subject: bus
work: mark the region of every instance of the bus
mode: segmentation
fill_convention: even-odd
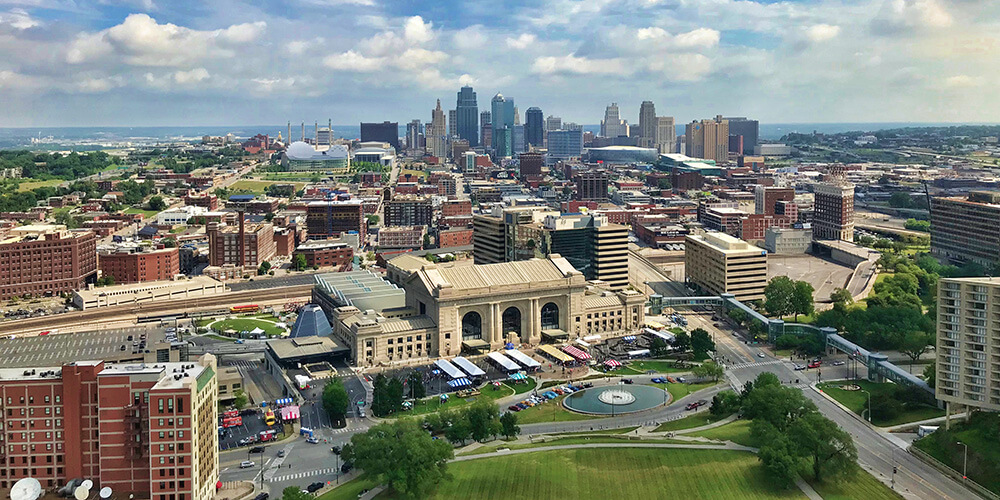
[[[235,409],[231,409],[223,412],[223,417],[226,418],[231,418],[239,416],[239,411]]]
[[[242,417],[237,416],[235,417],[228,417],[223,419],[223,427],[228,428],[232,427],[236,427],[242,425]]]
[[[260,310],[260,306],[255,304],[250,304],[246,305],[234,306],[230,308],[230,312],[236,314],[251,313],[255,313]]]
[[[265,414],[264,420],[266,425],[271,426],[275,424],[276,423],[276,419],[274,413],[271,409],[268,409]]]

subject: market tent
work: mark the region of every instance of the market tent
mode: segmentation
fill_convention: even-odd
[[[629,351],[627,353],[629,357],[636,357],[647,356],[651,353],[649,349],[639,349],[641,350],[637,350]]]
[[[266,330],[264,330],[259,327],[255,327],[254,329],[249,332],[249,333],[253,335],[257,335],[264,334]]]
[[[438,359],[435,363],[437,367],[451,378],[456,379],[464,377],[464,373],[448,361],[443,359]]]
[[[583,337],[583,340],[590,342],[594,342],[600,340],[601,336],[602,335],[596,334],[591,334],[593,335],[588,335]]]
[[[465,378],[457,378],[446,383],[453,388],[458,388],[470,386],[473,384],[469,379]]]
[[[300,408],[296,405],[291,406],[286,406],[280,409],[280,413],[282,421],[297,420],[300,416]]]
[[[565,363],[574,361],[574,359],[570,356],[550,345],[542,345],[538,347],[538,351],[561,363]]]
[[[621,367],[623,363],[621,363],[616,360],[612,359],[609,359],[604,362],[604,365],[608,367],[613,368]]]
[[[562,347],[562,351],[579,361],[585,361],[591,359],[591,355],[583,351],[576,347],[567,345]]]
[[[453,359],[452,362],[460,368],[471,377],[477,377],[485,375],[485,372],[480,368],[463,357],[459,356]]]
[[[579,339],[575,339],[575,341],[577,344],[586,348],[591,346],[591,344],[582,339],[578,338]]]
[[[510,359],[500,353],[496,352],[491,352],[487,354],[488,358],[494,362],[507,371],[512,371],[520,369],[519,365],[515,363]]]
[[[628,342],[633,342],[636,340],[636,336],[632,335],[630,335],[622,337],[623,341]]]
[[[290,398],[280,398],[282,399],[277,399],[275,402],[276,405],[288,405],[292,403],[294,399]]]
[[[520,372],[510,375],[509,379],[517,381],[521,380],[525,380],[527,379],[527,375],[521,372]]]
[[[645,333],[662,339],[669,344],[673,344],[676,339],[674,335],[668,332],[663,332],[647,328],[643,330]]]
[[[538,368],[542,365],[538,361],[524,354],[517,350],[510,349],[504,353],[511,358],[516,361],[521,365],[527,368]]]

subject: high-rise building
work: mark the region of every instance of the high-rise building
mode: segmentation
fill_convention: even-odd
[[[353,231],[359,234],[365,234],[366,228],[363,206],[360,200],[329,201],[314,201],[307,204],[306,211],[306,218],[307,238],[312,239],[326,239],[336,237]]]
[[[516,124],[513,129],[512,142],[512,155],[516,155],[526,151],[525,130],[524,125]]]
[[[421,142],[421,138],[423,134],[423,127],[421,122],[419,119],[415,119],[407,124],[407,131],[405,144],[407,149],[414,150],[420,149],[422,147]]]
[[[656,144],[658,133],[658,120],[656,116],[654,104],[652,101],[643,101],[640,107],[639,118],[639,130],[638,147],[653,148]]]
[[[613,103],[606,108],[605,116],[601,123],[601,136],[612,138],[622,136],[628,136],[628,123],[621,119],[617,103]]]
[[[989,277],[941,278],[938,283],[937,316],[935,397],[949,405],[956,404],[994,412],[1000,410],[1000,371],[996,364],[988,361],[1000,344],[1000,327],[997,322],[985,318],[993,317],[989,312],[1000,308],[1000,279]]]
[[[447,147],[447,126],[444,111],[442,110],[440,101],[438,98],[436,107],[432,112],[432,116],[431,123],[427,125],[425,133],[428,152],[432,155],[439,158],[445,158],[448,152]]]
[[[487,131],[491,132],[491,128],[492,126],[491,111],[485,110],[480,113],[480,129],[481,145],[488,149],[491,147],[491,133],[488,136]]]
[[[576,185],[576,199],[583,201],[605,202],[609,200],[608,190],[610,177],[607,172],[602,170],[592,170],[588,171],[580,172],[572,179]]]
[[[479,131],[480,127],[478,121],[480,118],[478,108],[476,93],[471,86],[463,86],[457,94],[456,113],[456,128],[458,137],[469,142],[470,147],[475,147],[479,146]]]
[[[332,146],[335,138],[332,129],[332,120],[329,120],[327,127],[321,128],[316,125],[315,140],[315,145],[319,148]]]
[[[485,264],[505,262],[505,225],[503,217],[475,214],[473,218],[473,252],[475,264]]]
[[[46,490],[58,489],[74,478],[89,478],[97,486],[111,488],[119,498],[142,498],[155,500],[182,499],[191,500],[214,498],[219,474],[217,415],[218,385],[216,358],[207,353],[195,362],[172,362],[106,365],[103,361],[79,361],[59,366],[45,366],[24,370],[8,370],[0,381],[0,393],[5,394],[7,403],[1,421],[5,432],[4,459],[0,464],[0,489],[8,492],[14,483],[26,477],[36,478]]]
[[[498,157],[508,157],[512,155],[513,140],[513,130],[515,123],[515,105],[513,99],[507,99],[503,95],[498,93],[494,97],[491,102],[492,140],[492,149]]]
[[[544,138],[545,126],[543,114],[541,109],[537,107],[529,107],[525,114],[525,140],[526,144],[532,147],[539,148],[544,145]]]
[[[82,289],[97,279],[98,262],[96,249],[97,235],[90,230],[67,230],[64,225],[27,225],[9,229],[5,236],[0,240],[0,300],[28,295],[41,296],[47,293],[56,294]]]
[[[458,136],[457,110],[448,110],[448,141],[451,141]]]
[[[685,269],[686,281],[700,287],[705,294],[718,295],[725,293],[735,294],[737,300],[744,302],[763,299],[767,280],[767,252],[744,241],[724,233],[708,232],[701,235],[689,235],[685,237]]]
[[[534,176],[541,175],[544,158],[541,153],[533,152],[526,152],[519,155],[519,172],[522,178],[526,176]]]
[[[836,240],[853,241],[854,231],[854,185],[845,182],[837,183],[821,183],[814,186],[813,234],[815,239],[820,240],[829,239]]]
[[[738,152],[745,154],[754,154],[754,147],[758,145],[759,129],[759,122],[756,120],[750,120],[745,117],[729,117],[723,118],[729,122],[729,135],[736,136],[742,136],[742,151]]]
[[[226,265],[243,266],[257,268],[262,262],[271,260],[276,254],[277,249],[274,240],[274,227],[269,223],[254,223],[245,225],[241,234],[241,228],[237,226],[222,225],[217,222],[209,222],[206,228],[209,244],[209,262],[211,266],[222,266]],[[242,260],[240,254],[241,248],[244,254]]]
[[[778,187],[757,185],[754,190],[755,200],[755,214],[774,215],[777,213],[776,209],[777,203],[783,201],[790,202],[794,202],[795,194],[794,188]]]
[[[729,126],[728,121],[717,115],[716,119],[696,121],[687,124],[685,136],[686,144],[686,155],[696,158],[701,158],[713,160],[720,164],[728,161]]]
[[[1000,192],[990,191],[971,191],[966,198],[958,197],[933,197],[930,204],[931,236],[931,254],[940,259],[958,264],[973,262],[989,267],[1000,261],[1000,233],[996,229],[1000,216]]]
[[[430,198],[410,195],[398,195],[385,202],[384,209],[385,221],[384,225],[388,227],[403,226],[430,226],[433,218],[433,207]]]
[[[675,152],[676,131],[673,117],[656,117],[656,133],[655,146],[660,154],[668,154]]]
[[[381,142],[388,143],[398,150],[400,150],[398,122],[393,122],[385,121],[381,123],[371,123],[361,122],[361,142]]]
[[[567,124],[567,129],[550,130],[547,134],[547,148],[546,162],[550,165],[554,164],[559,161],[564,161],[581,157],[583,146],[583,134],[582,127]]]

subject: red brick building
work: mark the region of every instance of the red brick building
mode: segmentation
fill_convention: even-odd
[[[334,241],[316,240],[312,240],[301,244],[295,250],[295,255],[303,255],[308,266],[331,267],[337,268],[337,271],[349,271],[352,269],[354,253],[353,248],[348,244]]]
[[[464,200],[448,200],[441,203],[441,215],[445,217],[451,216],[472,215],[472,207],[471,200],[466,199]]]
[[[764,240],[767,228],[775,227],[785,229],[790,228],[796,219],[785,216],[768,215],[760,214],[753,214],[742,218],[740,222],[740,227],[741,233],[740,238],[746,241],[751,241]]]
[[[379,248],[422,248],[425,226],[403,226],[401,227],[384,227],[379,230],[378,239],[378,244]]]
[[[272,259],[276,253],[276,246],[274,240],[274,232],[272,224],[247,224],[242,235],[244,260],[240,259],[240,227],[223,225],[213,222],[208,224],[207,231],[209,242],[209,262],[211,266],[223,266],[227,264],[257,267],[263,262]]]
[[[438,234],[437,243],[439,248],[446,248],[472,245],[473,229],[469,228],[465,228],[461,229],[453,229],[439,232]]]
[[[366,227],[362,202],[355,200],[346,201],[316,201],[308,203],[306,215],[306,225],[309,239],[325,239],[338,236],[343,233],[351,231],[362,233],[366,232]]]
[[[111,487],[119,496],[158,500],[193,500],[213,497],[218,475],[218,434],[216,430],[216,402],[218,389],[215,356],[205,355],[198,362],[145,365],[106,365],[101,361],[81,361],[60,366],[29,369],[4,368],[0,382],[0,397],[5,411],[0,416],[5,437],[0,468],[0,492],[7,493],[17,480],[27,477],[37,478],[45,489],[60,487],[73,478],[92,479],[95,488]]]
[[[775,207],[778,202],[794,202],[795,191],[793,188],[758,186],[754,189],[755,205],[755,214],[775,215]]]
[[[96,249],[97,237],[94,232],[87,230],[66,230],[61,226],[39,225],[29,225],[10,229],[0,242],[0,299],[8,299],[15,296],[32,295],[36,296],[56,294],[85,288],[86,284],[95,280],[97,272],[97,254]]]
[[[210,211],[218,210],[219,204],[218,197],[214,194],[201,195],[189,194],[184,199],[185,205],[194,206],[199,206],[205,208]]]
[[[273,237],[276,248],[276,255],[281,256],[291,256],[295,249],[297,242],[296,231],[292,228],[285,227],[287,228],[275,229]]]
[[[180,273],[179,264],[179,250],[175,247],[149,250],[137,249],[124,249],[112,252],[103,253],[99,255],[99,268],[103,277],[112,276],[115,284],[136,283],[150,281],[168,280]]]

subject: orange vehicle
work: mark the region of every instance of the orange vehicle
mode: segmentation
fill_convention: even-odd
[[[265,414],[265,424],[269,426],[273,425],[276,423],[276,419],[273,411],[269,409],[268,409]]]
[[[223,427],[227,428],[234,427],[242,425],[242,417],[236,416],[237,417],[223,418]]]
[[[235,314],[250,313],[255,313],[260,310],[260,306],[255,304],[250,304],[246,305],[234,306],[230,308],[230,312]]]

